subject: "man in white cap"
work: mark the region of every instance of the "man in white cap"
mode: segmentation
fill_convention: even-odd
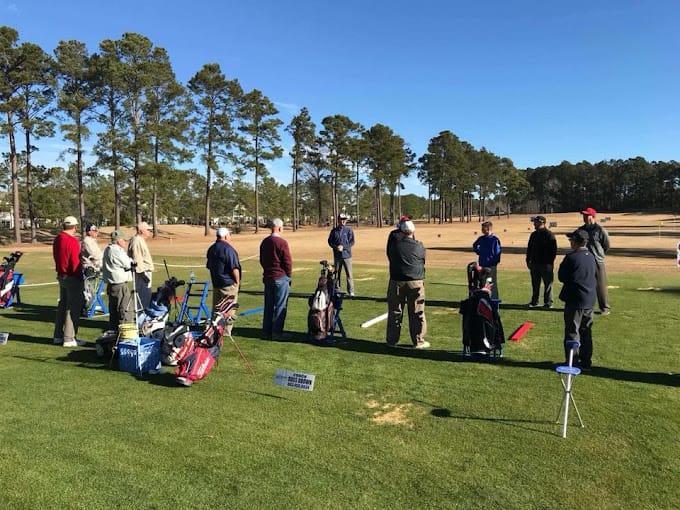
[[[150,227],[147,222],[142,221],[136,225],[137,234],[130,240],[128,248],[128,254],[132,260],[136,263],[135,274],[135,287],[143,309],[147,309],[151,301],[152,287],[152,274],[154,270],[154,266],[152,258],[145,239],[150,238]]]
[[[104,249],[102,268],[102,277],[107,286],[107,294],[109,298],[109,330],[117,332],[121,322],[130,322],[134,320],[134,308],[131,304],[131,294],[128,284],[132,279],[132,261],[126,251],[127,243],[121,230],[116,230],[111,233],[111,243]]]
[[[101,269],[103,253],[97,241],[98,235],[98,227],[94,224],[88,224],[85,231],[85,236],[81,243],[81,253],[80,251],[81,262],[85,271],[90,267],[95,272],[99,272]]]
[[[343,269],[345,270],[347,285],[347,291],[350,296],[354,296],[354,289],[352,273],[352,248],[355,242],[353,231],[347,224],[348,216],[342,212],[338,217],[338,225],[331,230],[328,239],[329,246],[333,249],[334,263],[334,268],[336,275],[336,286],[339,290],[341,286],[341,274]]]
[[[81,314],[84,302],[84,286],[80,253],[80,243],[76,237],[78,221],[74,216],[67,216],[63,222],[63,230],[56,237],[53,243],[53,254],[59,287],[59,297],[53,337],[54,344],[61,344],[65,347],[74,347],[85,344],[76,338]]]
[[[216,232],[216,241],[208,248],[206,266],[210,272],[213,288],[213,311],[218,303],[228,296],[233,296],[237,302],[241,276],[241,267],[238,253],[231,243],[231,235],[230,230],[224,227],[219,227]]]
[[[388,314],[386,337],[387,345],[392,346],[398,345],[403,317],[404,306],[407,306],[409,321],[409,330],[413,347],[417,349],[425,349],[430,346],[429,342],[425,341],[426,329],[424,280],[425,276],[425,260],[426,252],[422,243],[414,238],[415,226],[411,220],[402,220],[399,224],[399,233],[390,233],[387,252],[389,263],[390,277],[387,294]]]

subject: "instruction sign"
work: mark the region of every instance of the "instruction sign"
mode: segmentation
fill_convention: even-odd
[[[315,383],[315,375],[311,374],[307,374],[299,372],[295,372],[282,369],[277,369],[275,374],[274,383],[279,386],[296,389],[307,391],[312,391]]]

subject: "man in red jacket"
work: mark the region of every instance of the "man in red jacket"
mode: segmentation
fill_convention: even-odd
[[[287,304],[291,282],[292,268],[292,259],[287,241],[282,237],[283,223],[281,219],[276,218],[270,222],[271,234],[263,240],[260,246],[260,263],[263,269],[264,297],[263,332],[266,338],[281,339],[288,337],[283,332],[287,309]]]
[[[53,337],[54,344],[61,344],[65,347],[75,347],[86,343],[76,339],[79,323],[79,319],[84,303],[84,285],[80,255],[80,244],[77,238],[76,228],[79,220],[72,216],[67,216],[63,222],[63,230],[56,237],[53,244],[53,254],[59,287],[59,297]]]

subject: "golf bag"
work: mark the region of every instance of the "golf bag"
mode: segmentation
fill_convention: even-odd
[[[461,302],[459,312],[462,316],[463,351],[465,355],[475,354],[480,355],[502,355],[502,346],[505,341],[503,328],[500,316],[490,297],[492,282],[490,276],[490,270],[479,266],[475,263],[470,263],[467,268],[469,296]]]
[[[308,336],[310,341],[315,342],[322,342],[328,339],[333,333],[334,323],[336,290],[335,285],[335,274],[332,268],[326,260],[319,262],[322,266],[321,274],[318,280],[317,288],[308,301],[309,306],[308,319]]]
[[[11,253],[9,257],[3,257],[4,261],[0,266],[0,308],[5,308],[11,304],[12,299],[16,294],[18,289],[16,288],[14,278],[14,269],[16,264],[22,256],[22,252],[18,251]]]
[[[184,340],[176,353],[177,368],[174,374],[179,385],[190,386],[195,381],[203,379],[209,374],[220,355],[223,344],[223,337],[227,326],[235,320],[238,305],[233,296],[227,296],[217,306],[213,314],[211,321],[207,323],[204,331],[197,338],[195,333],[187,332],[180,337]]]
[[[162,337],[169,315],[170,307],[176,296],[176,289],[186,283],[182,280],[178,280],[174,277],[169,277],[153,294],[149,305],[137,318],[137,322],[141,336],[150,337]]]

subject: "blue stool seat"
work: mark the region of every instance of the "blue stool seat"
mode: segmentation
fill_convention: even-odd
[[[574,376],[578,375],[581,373],[581,369],[577,367],[574,367],[566,365],[562,365],[555,368],[556,372],[562,374],[570,374]]]

